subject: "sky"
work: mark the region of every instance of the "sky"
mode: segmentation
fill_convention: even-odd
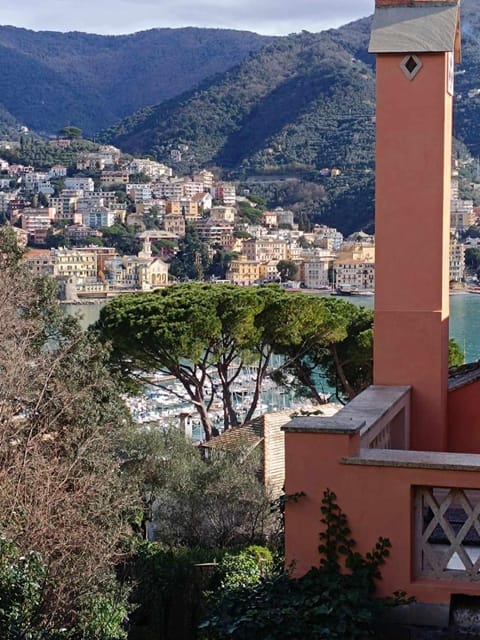
[[[0,24],[39,30],[68,31],[79,31],[102,34],[124,34],[152,28],[197,26],[247,30],[268,35],[283,35],[304,30],[315,32],[338,26],[373,13],[374,0],[81,0],[0,0]]]

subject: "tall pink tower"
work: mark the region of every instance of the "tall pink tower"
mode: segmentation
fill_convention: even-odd
[[[448,444],[447,403],[449,315],[449,263],[450,193],[452,152],[453,67],[460,57],[459,0],[377,0],[369,51],[377,56],[376,228],[376,261],[374,383],[378,385],[412,385],[411,449],[446,452]]]

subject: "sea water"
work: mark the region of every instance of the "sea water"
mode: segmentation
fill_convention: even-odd
[[[465,357],[466,362],[472,362],[480,359],[480,294],[466,293],[455,293],[450,296],[450,336],[455,339]],[[84,304],[64,305],[66,312],[79,317],[82,328],[86,328],[97,320],[103,303],[97,304]],[[357,305],[373,309],[374,297],[358,296],[349,296],[344,299]]]
[[[473,362],[480,359],[480,294],[468,293],[461,292],[450,295],[450,325],[449,329],[450,337],[454,338],[463,354],[466,362]],[[374,301],[374,297],[356,296],[348,296],[345,299],[359,306],[364,306],[368,308],[373,308]]]

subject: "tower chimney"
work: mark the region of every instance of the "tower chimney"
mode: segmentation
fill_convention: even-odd
[[[369,52],[377,54],[376,229],[376,255],[374,383],[380,385],[412,385],[411,443],[413,449],[445,451],[447,446],[447,407],[449,308],[449,257],[453,74],[454,56],[459,57],[459,2],[444,0],[377,0]]]

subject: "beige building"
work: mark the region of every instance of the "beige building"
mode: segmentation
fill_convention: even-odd
[[[166,214],[175,215],[182,215],[189,219],[195,219],[199,217],[199,213],[198,202],[185,198],[186,199],[173,200],[169,200],[165,202],[165,210]]]
[[[226,279],[237,285],[244,286],[249,286],[258,283],[260,276],[260,262],[253,260],[249,260],[244,256],[239,256],[239,258],[231,261],[226,275]]]
[[[45,208],[25,208],[22,213],[22,228],[28,235],[29,241],[38,244],[45,244],[47,236],[50,231],[56,216],[56,210],[52,207],[47,207]]]
[[[224,249],[231,252],[241,253],[243,248],[243,240],[239,238],[236,238],[230,230],[227,230],[222,233],[219,244]]]
[[[149,159],[139,158],[135,158],[129,163],[128,168],[129,174],[144,174],[148,176],[153,180],[157,180],[162,177],[171,177],[173,173],[171,168],[163,164]]]
[[[168,275],[169,265],[159,258],[151,258],[146,255],[142,258],[141,253],[138,257],[130,256],[116,257],[105,262],[105,275],[112,289],[126,289],[147,291],[163,287],[168,285]]]
[[[125,184],[125,185],[129,183],[129,175],[128,171],[102,171],[100,178],[100,182],[102,186],[114,185],[115,184]]]
[[[53,262],[50,250],[46,249],[30,249],[24,256],[24,260],[30,270],[34,276],[53,276]]]
[[[41,250],[31,250],[25,255],[25,260],[34,275],[49,275],[61,279],[68,279],[74,277],[80,283],[86,280],[97,278],[97,256],[95,251],[84,248],[80,249],[76,249],[58,248],[59,249]]]
[[[77,170],[81,171],[84,170],[103,171],[107,164],[103,155],[95,152],[82,154],[77,160],[76,165]]]
[[[265,414],[240,427],[227,430],[222,434],[201,445],[204,456],[208,458],[213,450],[227,451],[244,445],[249,452],[260,451],[260,463],[259,476],[272,500],[282,496],[285,479],[285,435],[281,428],[291,420],[291,411],[280,411],[273,413]]]
[[[211,190],[213,186],[214,180],[214,174],[207,170],[201,170],[193,175],[193,179],[195,182],[199,182],[203,184],[205,190]]]
[[[78,203],[83,197],[83,190],[79,189],[64,189],[59,193],[58,197],[51,197],[49,202],[51,206],[55,208],[57,213],[57,218],[64,219],[73,219],[74,214],[77,210]]]
[[[229,206],[213,206],[210,211],[210,216],[211,220],[218,222],[222,222],[234,224],[236,211],[235,207]]]
[[[72,249],[61,248],[57,249],[51,249],[51,257],[53,265],[53,276],[63,279],[74,277],[80,282],[89,279],[96,279],[97,275],[97,258],[95,252],[86,250],[78,250]]]
[[[176,214],[165,214],[162,221],[163,229],[167,232],[172,234],[178,237],[184,237],[186,228],[185,220],[184,216]]]
[[[267,262],[271,260],[275,260],[278,262],[281,260],[285,260],[287,256],[287,246],[286,241],[270,237],[266,238],[257,238],[246,240],[243,246],[243,252],[247,259],[253,261]]]
[[[264,211],[262,214],[262,225],[269,228],[276,227],[278,226],[277,213],[274,211]]]
[[[375,246],[371,244],[363,244],[352,242],[350,243],[346,242],[341,246],[340,250],[336,252],[337,260],[347,260],[358,261],[375,262]]]
[[[375,263],[358,260],[348,260],[336,259],[334,263],[334,278],[335,284],[338,289],[368,291],[374,291],[375,275]]]
[[[274,260],[266,262],[260,263],[259,268],[259,277],[260,281],[265,282],[278,282],[280,278],[279,272],[277,268],[278,262]]]
[[[201,240],[211,245],[216,244],[222,244],[225,238],[228,234],[233,235],[233,226],[228,224],[214,221],[208,218],[201,218],[193,222],[193,223]]]

